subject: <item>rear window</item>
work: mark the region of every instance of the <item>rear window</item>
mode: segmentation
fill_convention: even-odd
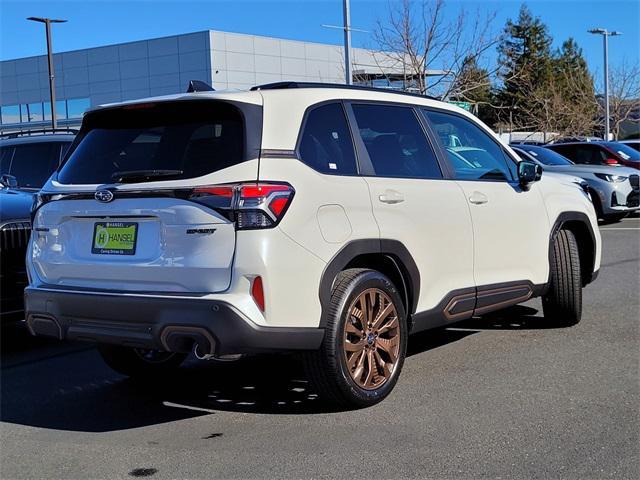
[[[640,153],[629,146],[625,144],[617,142],[608,142],[604,144],[613,151],[623,159],[629,161],[640,162]]]
[[[199,177],[244,162],[244,125],[242,113],[233,105],[221,102],[180,101],[180,102],[134,105],[99,111],[88,114],[84,121],[79,143],[69,156],[59,172],[57,180],[64,184],[93,184],[114,183],[128,175],[129,181],[172,180]],[[142,171],[149,174],[145,179]],[[138,178],[136,172],[142,174]]]
[[[525,146],[521,148],[540,162],[545,165],[552,166],[564,166],[573,164],[570,160],[558,153],[552,150],[541,147],[534,148]]]
[[[58,168],[61,156],[61,148],[67,148],[69,144],[60,142],[37,142],[35,143],[24,143],[1,148],[1,163],[0,167],[1,173],[13,175],[15,177],[20,188],[40,189],[54,171]]]

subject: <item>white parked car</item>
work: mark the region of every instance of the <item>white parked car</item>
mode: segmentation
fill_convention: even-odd
[[[534,163],[522,161],[476,118],[454,106],[420,96],[336,85],[278,83],[254,88],[246,92],[197,92],[103,106],[89,111],[62,167],[44,187],[34,211],[33,235],[27,255],[30,284],[25,293],[28,326],[33,334],[97,342],[105,361],[120,373],[147,376],[177,367],[189,351],[206,358],[274,351],[302,353],[309,377],[319,394],[338,404],[365,406],[379,402],[392,390],[403,366],[409,333],[446,325],[542,296],[545,318],[559,325],[573,325],[581,319],[582,288],[596,278],[600,264],[600,238],[593,206],[580,186],[546,177]]]

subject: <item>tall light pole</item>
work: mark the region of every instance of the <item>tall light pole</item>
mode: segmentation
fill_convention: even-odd
[[[51,23],[63,23],[67,20],[36,17],[28,17],[27,20],[45,23],[46,34],[48,65],[50,99],[51,115],[52,127],[54,130],[57,126],[57,122],[55,106],[55,72],[53,62],[53,58],[51,36]]]
[[[599,34],[603,36],[604,58],[604,85],[605,107],[605,140],[608,141],[610,134],[610,114],[609,91],[608,57],[608,36],[618,36],[623,34],[617,31],[609,32],[608,30],[600,28],[593,29],[587,31],[590,33],[595,34]]]
[[[352,66],[350,58],[351,56],[351,33],[352,31],[368,33],[367,31],[351,27],[350,18],[350,0],[343,0],[343,26],[327,25],[323,23],[322,27],[340,29],[344,31],[344,37],[345,79],[345,83],[351,86],[353,82],[352,75]]]
[[[350,11],[350,0],[343,0],[343,12],[344,34],[344,43],[345,65],[345,79],[347,85],[352,85],[351,60],[350,62],[351,39]]]

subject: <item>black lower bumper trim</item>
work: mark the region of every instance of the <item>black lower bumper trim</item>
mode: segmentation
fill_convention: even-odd
[[[276,351],[314,350],[319,348],[324,336],[324,330],[319,328],[281,327],[263,327],[246,320],[236,308],[225,302],[215,300],[167,297],[158,297],[61,291],[28,287],[25,291],[25,303],[27,324],[32,334],[56,337],[62,339],[99,342],[133,347],[177,351],[189,351],[196,342],[202,350],[218,355],[242,354]]]

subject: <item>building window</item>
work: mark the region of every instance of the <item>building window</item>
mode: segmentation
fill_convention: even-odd
[[[67,99],[67,117],[70,119],[81,118],[86,110],[90,107],[90,102],[89,98],[78,98],[74,99]]]
[[[16,105],[4,105],[0,107],[0,123],[5,125],[35,122],[51,121],[50,102],[46,102],[40,102]],[[84,113],[90,106],[90,98],[74,98],[76,99],[60,100],[56,100],[56,116],[58,120],[75,119],[81,119]]]
[[[24,107],[22,115],[22,122],[34,122],[43,121],[43,103],[32,103],[21,106]]]
[[[3,124],[7,124],[20,123],[21,120],[20,115],[20,105],[10,105],[8,106],[3,106],[0,108],[1,120]]]
[[[67,104],[65,100],[56,100],[56,117],[59,121],[67,118]],[[50,102],[44,102],[44,120],[48,121],[51,120],[51,111]]]

